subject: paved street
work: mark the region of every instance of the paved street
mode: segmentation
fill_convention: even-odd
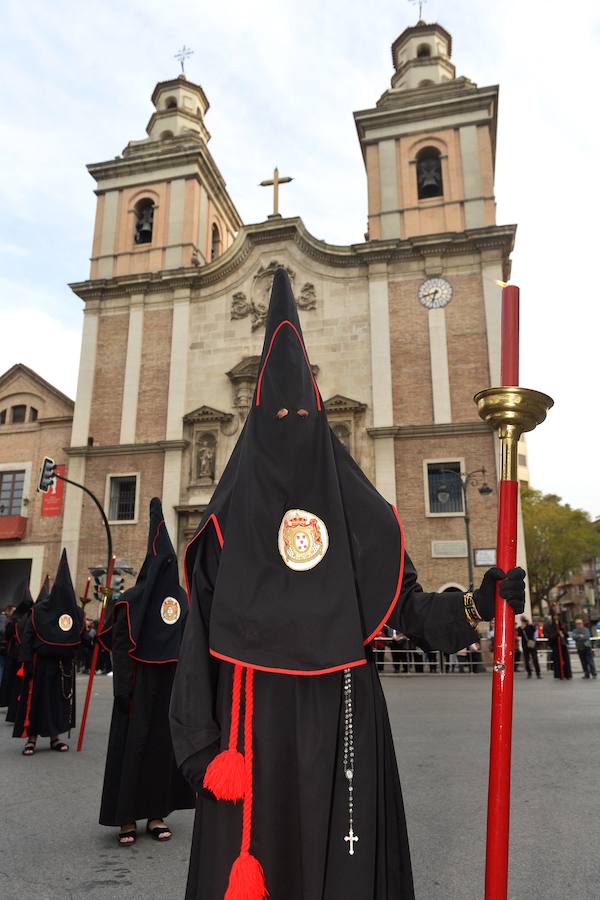
[[[30,760],[20,756],[20,742],[11,740],[9,726],[0,729],[0,791],[2,814],[0,854],[0,898],[10,900],[179,900],[183,897],[192,821],[191,812],[178,813],[169,818],[176,837],[164,848],[144,836],[129,850],[117,848],[113,831],[96,825],[112,687],[110,679],[98,676],[85,752],[63,756],[42,749]],[[406,802],[418,900],[481,900],[482,894],[490,676],[456,675],[446,676],[384,677]],[[597,900],[600,894],[596,859],[600,842],[596,795],[600,685],[575,679],[572,683],[557,683],[547,676],[540,683],[519,677],[516,695],[511,881],[510,900]],[[80,701],[85,680],[78,680]]]

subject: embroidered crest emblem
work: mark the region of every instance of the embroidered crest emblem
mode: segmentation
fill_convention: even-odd
[[[62,631],[67,632],[72,628],[73,624],[73,620],[71,616],[67,614],[64,614],[59,617],[58,622],[59,627]]]
[[[163,600],[160,612],[162,620],[168,625],[175,624],[178,620],[180,618],[181,610],[179,602],[174,597],[168,597]]]
[[[312,513],[297,508],[286,512],[281,523],[278,536],[278,546],[281,557],[286,565],[296,571],[306,571],[316,566],[322,559],[328,549],[329,541],[327,529],[323,521]]]

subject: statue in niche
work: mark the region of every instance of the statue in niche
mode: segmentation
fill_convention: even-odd
[[[332,425],[332,429],[337,438],[345,447],[348,452],[351,453],[351,430],[347,423],[339,422]]]
[[[216,448],[217,439],[214,433],[210,432],[199,432],[196,437],[196,480],[203,482],[213,482],[215,478]]]

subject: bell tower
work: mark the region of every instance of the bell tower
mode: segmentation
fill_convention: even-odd
[[[368,236],[370,240],[413,237],[428,234],[465,231],[495,224],[494,171],[498,94],[497,86],[480,88],[466,77],[458,77],[451,59],[452,37],[440,24],[420,22],[405,29],[392,45],[393,74],[390,88],[381,97],[374,108],[355,112],[355,120],[367,173],[368,191]]]
[[[146,129],[147,137],[141,140],[130,141],[120,156],[108,161],[89,165],[88,170],[96,181],[97,207],[90,272],[90,279],[101,279],[155,272],[205,264],[220,255],[230,246],[241,224],[241,219],[227,191],[225,182],[208,149],[210,135],[203,120],[210,106],[202,87],[181,76],[157,84],[151,97],[154,108]]]

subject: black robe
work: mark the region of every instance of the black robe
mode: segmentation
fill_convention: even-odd
[[[176,809],[194,808],[193,793],[175,764],[168,720],[169,704],[176,663],[149,663],[133,660],[129,654],[131,646],[125,607],[117,605],[113,613],[112,638],[113,683],[115,696],[130,695],[129,711],[124,710],[115,702],[112,714],[99,821],[104,826],[119,826],[142,819],[162,819]]]
[[[272,900],[413,900],[414,894],[407,831],[393,743],[386,706],[372,652],[367,648],[367,664],[353,669],[355,762],[354,781],[354,831],[359,837],[353,857],[348,854],[348,789],[342,762],[344,732],[343,671],[314,677],[292,676],[256,671],[254,682],[254,794],[252,851],[261,861]],[[192,600],[171,702],[171,723],[176,759],[199,792],[186,896],[186,900],[223,900],[232,864],[239,852],[242,806],[219,801],[201,787],[204,771],[216,752],[226,746],[231,712],[232,667],[209,655],[208,634],[214,586],[219,565],[220,547],[214,531],[199,546],[193,577]],[[418,584],[414,568],[407,556],[399,599],[387,622],[426,648],[454,652],[472,643],[476,634],[465,618],[461,592],[425,593]]]
[[[7,621],[5,632],[6,646],[5,666],[1,683],[0,684],[0,708],[8,707],[6,718],[7,722],[14,722],[14,712],[12,708],[12,700],[15,694],[17,687],[16,682],[18,669],[20,665],[19,658],[19,645],[16,636],[16,622],[14,616]]]
[[[21,636],[20,657],[22,662],[32,666],[32,675],[18,680],[21,684],[13,733],[13,737],[22,738],[39,736],[50,737],[62,734],[74,728],[76,717],[75,678],[75,659],[76,647],[58,647],[45,644],[37,639],[31,617],[28,618]]]

